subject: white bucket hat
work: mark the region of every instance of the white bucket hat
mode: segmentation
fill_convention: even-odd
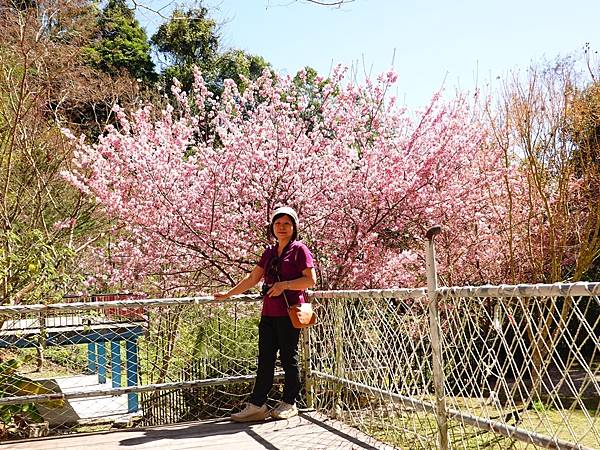
[[[271,220],[269,226],[269,232],[271,236],[275,236],[274,229],[273,231],[274,222],[277,217],[281,215],[287,215],[292,219],[294,227],[294,233],[292,238],[293,240],[298,239],[298,233],[299,223],[298,216],[296,212],[293,208],[289,207],[280,207],[273,211],[271,216]]]
[[[273,225],[274,221],[277,216],[285,214],[292,218],[292,219],[297,230],[299,223],[298,216],[296,212],[293,208],[285,206],[286,207],[281,207],[274,210],[271,216],[271,220],[270,222],[271,226]]]

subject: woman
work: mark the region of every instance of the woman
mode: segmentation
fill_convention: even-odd
[[[240,294],[257,285],[263,277],[267,290],[264,296],[261,318],[259,323],[258,366],[255,384],[249,400],[243,410],[230,416],[233,420],[239,422],[261,421],[269,416],[269,410],[266,405],[267,397],[273,384],[276,358],[278,350],[285,375],[284,387],[282,401],[270,413],[274,419],[287,419],[298,414],[295,403],[300,389],[300,380],[298,362],[298,345],[300,330],[293,327],[288,315],[284,292],[289,305],[305,302],[305,289],[315,286],[316,278],[312,255],[306,246],[297,240],[298,232],[298,216],[291,207],[282,207],[275,210],[272,216],[268,232],[277,239],[277,243],[267,248],[258,263],[250,273],[235,286],[226,292],[219,292],[214,295],[215,300],[225,300],[233,295]]]

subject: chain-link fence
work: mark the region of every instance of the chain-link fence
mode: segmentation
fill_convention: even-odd
[[[431,337],[431,305],[425,289],[400,289],[377,291],[325,291],[312,293],[320,323],[302,334],[302,370],[305,383],[301,404],[330,414],[381,440],[402,448],[437,448],[445,430],[450,448],[600,448],[600,318],[600,283],[554,285],[440,288],[437,297],[440,337],[437,343]],[[142,299],[0,307],[0,406],[2,439],[103,429],[110,427],[156,425],[227,416],[250,394],[255,371],[260,303],[252,296],[217,304],[209,298]],[[268,402],[272,406],[280,397],[281,386],[277,383]],[[434,370],[433,357],[436,348],[440,353],[442,371]]]

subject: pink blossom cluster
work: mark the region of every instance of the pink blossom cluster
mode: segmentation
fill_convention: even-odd
[[[194,91],[186,94],[174,85],[174,103],[157,112],[150,104],[134,112],[118,111],[119,126],[109,127],[95,144],[79,141],[72,172],[64,174],[74,185],[94,198],[120,227],[109,246],[97,249],[100,265],[95,269],[104,280],[137,288],[144,281],[190,292],[217,285],[231,284],[256,263],[267,243],[266,228],[271,211],[279,205],[290,205],[300,213],[300,234],[316,257],[320,288],[367,288],[423,285],[424,276],[424,231],[436,222],[445,228],[438,242],[440,269],[445,280],[455,283],[502,282],[508,271],[504,256],[508,235],[507,190],[519,192],[524,182],[517,166],[507,165],[500,150],[490,144],[485,127],[464,97],[445,103],[436,95],[424,110],[411,114],[387,94],[397,77],[392,72],[358,86],[343,83],[344,71],[338,68],[330,78],[279,77],[267,71],[242,92],[229,79],[220,98],[214,98],[197,73]],[[516,201],[514,218],[525,213],[521,194]]]

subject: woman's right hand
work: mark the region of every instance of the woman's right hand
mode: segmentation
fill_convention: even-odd
[[[220,301],[228,299],[231,295],[227,292],[223,291],[219,292],[217,292],[213,294],[215,302],[216,301]]]

